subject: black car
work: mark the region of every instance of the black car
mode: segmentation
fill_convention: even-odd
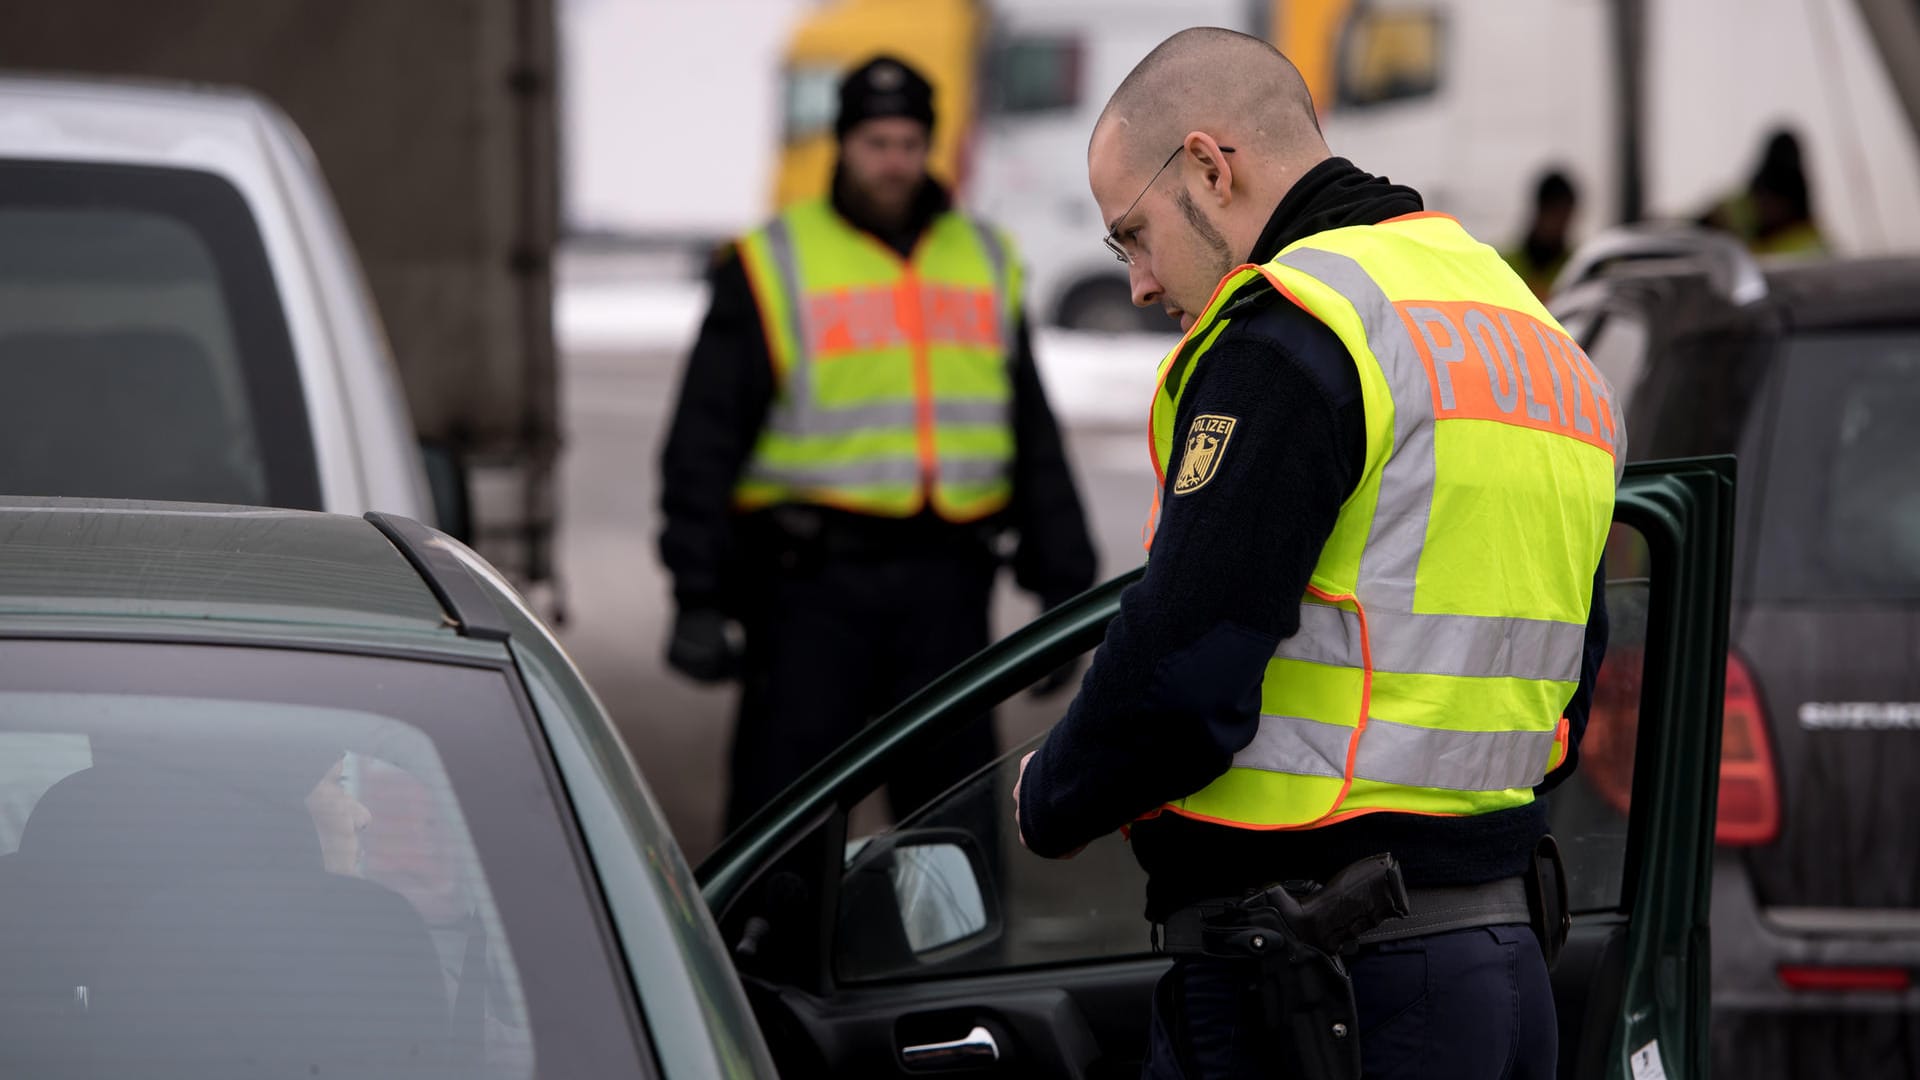
[[[1626,401],[1630,454],[1636,460],[1737,453],[1740,479],[1712,910],[1715,1073],[1724,1076],[1920,1076],[1920,868],[1920,663],[1920,258],[1757,263],[1727,238],[1689,230],[1639,229],[1609,233],[1582,249],[1562,279],[1551,306]],[[1582,771],[1586,797],[1607,809],[1624,812],[1633,758],[1606,752],[1625,722],[1606,706],[1629,654],[1615,653],[1597,702]]]

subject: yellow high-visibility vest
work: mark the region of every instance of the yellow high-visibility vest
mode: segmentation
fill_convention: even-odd
[[[1176,492],[1229,461],[1221,417],[1201,416],[1174,430],[1182,391],[1248,290],[1271,286],[1335,331],[1358,367],[1365,418],[1366,464],[1313,571],[1297,634],[1280,644],[1262,679],[1259,732],[1223,776],[1166,811],[1255,830],[1311,828],[1378,811],[1461,817],[1521,806],[1566,752],[1563,712],[1579,680],[1594,576],[1607,535],[1626,447],[1623,418],[1612,389],[1579,347],[1496,253],[1443,214],[1416,214],[1375,225],[1328,230],[1297,241],[1264,266],[1243,266],[1225,278],[1197,322],[1163,364],[1151,411],[1152,457],[1163,482],[1177,451],[1220,457],[1177,474]]]
[[[951,211],[934,220],[908,260],[844,220],[825,199],[797,204],[740,242],[741,255],[761,314],[778,385],[769,417],[734,492],[736,507],[750,510],[785,502],[824,505],[882,517],[910,517],[927,508],[956,523],[984,518],[1003,508],[1010,499],[1014,445],[1009,357],[1019,313],[1019,271],[1011,243],[999,232]]]

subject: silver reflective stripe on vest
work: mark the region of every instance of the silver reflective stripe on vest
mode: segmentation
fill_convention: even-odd
[[[972,227],[989,263],[996,289],[995,317],[997,338],[1000,348],[1010,353],[1013,347],[1010,314],[1012,301],[1006,251],[1000,239],[991,226],[968,218],[968,224]]]
[[[1530,619],[1434,614],[1408,614],[1369,610],[1367,619],[1373,669],[1378,672],[1578,682],[1587,628],[1582,624]],[[1311,603],[1302,605],[1299,633],[1279,644],[1275,657],[1352,668],[1364,667],[1358,614],[1341,608]]]
[[[783,435],[802,436],[844,434],[877,430],[916,429],[919,420],[918,405],[911,400],[840,408],[775,408],[769,417],[767,428]],[[1010,406],[1003,402],[977,401],[937,401],[934,405],[934,419],[941,425],[1006,425],[1010,423]]]
[[[883,484],[918,484],[922,476],[922,466],[918,458],[867,459],[843,465],[780,466],[755,463],[748,470],[749,480],[803,489],[836,489]],[[938,465],[940,480],[951,483],[989,482],[1001,479],[1007,471],[1007,462],[997,459],[942,459]]]
[[[772,256],[776,273],[785,294],[787,318],[787,330],[793,341],[797,354],[790,359],[797,365],[804,359],[809,338],[803,331],[804,306],[802,302],[798,264],[790,228],[785,216],[774,218],[765,231],[767,246]]]
[[[776,426],[784,419],[791,419],[791,414],[806,407],[804,403],[810,401],[810,341],[803,301],[800,275],[792,236],[786,217],[782,215],[774,219],[766,230],[767,243],[785,299],[787,332],[794,351],[784,375],[787,383],[784,394],[777,394],[770,411]]]
[[[1305,247],[1280,257],[1279,262],[1324,282],[1353,304],[1388,383],[1394,406],[1392,449],[1382,471],[1376,510],[1359,566],[1360,601],[1368,610],[1412,612],[1418,564],[1427,532],[1435,467],[1432,386],[1425,367],[1390,300],[1356,260],[1346,256]],[[1435,350],[1436,366],[1445,366],[1440,350]]]
[[[1543,780],[1558,738],[1555,731],[1512,731],[1480,732],[1430,729],[1370,718],[1361,734],[1354,772],[1355,779],[1409,786],[1468,791],[1489,791],[1532,788]],[[1254,740],[1234,757],[1233,767],[1336,779],[1344,777],[1351,728],[1309,719],[1263,714]]]
[[[935,402],[934,413],[937,422],[946,425],[993,425],[1001,427],[1010,427],[1012,423],[1012,405],[1010,400],[990,401],[960,401],[940,400]]]
[[[945,483],[979,483],[997,481],[1007,476],[1010,466],[1007,460],[998,458],[986,459],[958,459],[943,456],[938,463],[939,477]]]
[[[917,458],[895,458],[891,459],[868,459],[841,465],[782,466],[756,463],[749,468],[749,476],[752,480],[804,489],[843,488],[891,483],[918,484],[923,469]]]

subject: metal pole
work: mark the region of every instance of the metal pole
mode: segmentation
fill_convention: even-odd
[[[1641,220],[1644,213],[1643,111],[1644,101],[1644,36],[1646,0],[1614,0],[1612,15],[1615,82],[1615,138],[1619,177],[1619,219],[1623,224]]]

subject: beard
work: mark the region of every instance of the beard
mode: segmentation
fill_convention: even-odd
[[[903,228],[909,219],[922,182],[918,177],[909,179],[889,178],[863,182],[850,176],[846,178],[843,195],[851,206],[857,210],[862,218],[875,225],[887,229]]]
[[[1212,282],[1216,283],[1228,275],[1241,262],[1234,254],[1226,238],[1184,190],[1177,190],[1174,196],[1174,201],[1196,235],[1206,247],[1210,256],[1203,264],[1210,274]]]
[[[1208,247],[1225,268],[1229,269],[1236,263],[1226,238],[1212,223],[1184,189],[1175,193],[1175,203],[1197,235]]]

